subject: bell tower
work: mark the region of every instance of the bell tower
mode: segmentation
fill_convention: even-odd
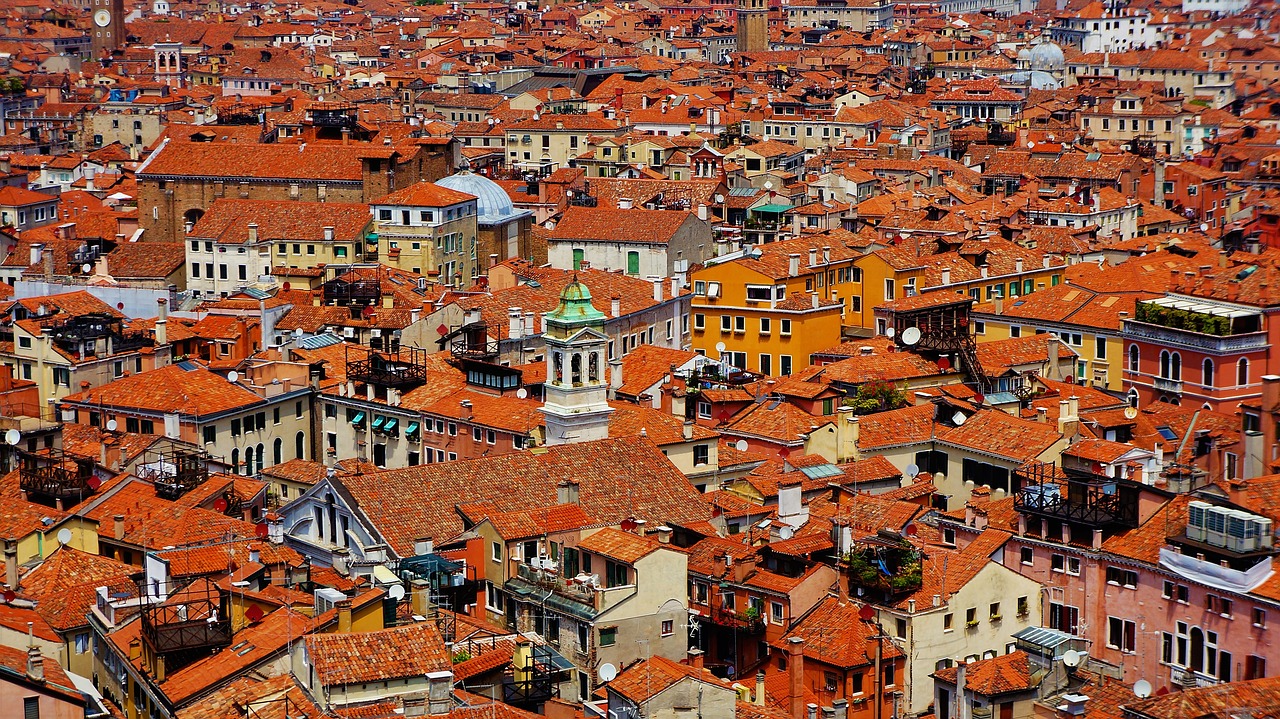
[[[100,60],[111,55],[114,50],[122,48],[125,42],[125,12],[123,0],[92,0],[91,52],[93,60]]]
[[[737,15],[737,52],[760,52],[769,50],[768,17],[768,0],[738,0]]]
[[[545,417],[547,445],[555,445],[604,439],[608,437],[609,416],[613,411],[607,403],[608,386],[604,374],[607,361],[607,336],[603,331],[605,315],[592,305],[590,291],[575,278],[563,291],[557,308],[544,316],[547,371],[542,411]]]

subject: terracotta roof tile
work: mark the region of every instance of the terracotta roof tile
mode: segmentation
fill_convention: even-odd
[[[429,673],[452,670],[451,656],[434,624],[430,622],[420,622],[412,625],[368,632],[344,632],[308,635],[305,639],[306,647],[314,671],[321,685],[328,687],[420,677]],[[376,656],[378,661],[369,661]]]

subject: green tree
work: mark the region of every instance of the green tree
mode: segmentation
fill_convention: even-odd
[[[906,393],[890,382],[881,380],[873,380],[859,386],[856,394],[844,401],[845,406],[853,407],[855,412],[859,414],[867,414],[895,409],[907,406]]]

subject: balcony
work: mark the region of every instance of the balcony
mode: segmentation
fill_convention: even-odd
[[[1217,678],[1191,669],[1174,666],[1170,667],[1171,672],[1170,679],[1171,683],[1185,689],[1214,686],[1220,682]]]
[[[349,379],[374,386],[400,389],[413,388],[426,383],[426,351],[414,348],[401,348],[394,352],[377,352],[371,351],[362,359],[353,359],[348,355],[346,363],[346,373]]]
[[[757,610],[750,608],[740,612],[728,607],[722,602],[713,601],[710,606],[710,613],[709,618],[710,622],[719,626],[741,630],[751,633],[759,633],[764,631],[764,623]]]
[[[231,618],[225,599],[212,593],[194,597],[183,596],[180,603],[168,603],[146,608],[142,614],[141,637],[155,653],[160,654],[198,649],[208,649],[229,645],[232,637]],[[170,602],[177,602],[177,598],[171,598]]]
[[[1135,528],[1138,524],[1138,500],[1141,486],[1127,480],[1072,471],[1064,471],[1053,465],[1036,462],[1016,471],[1024,480],[1021,488],[1014,496],[1014,509],[1019,512],[1094,528]]]
[[[1153,384],[1154,388],[1159,391],[1180,394],[1182,393],[1182,381],[1158,377],[1153,377]]]
[[[1129,339],[1139,339],[1166,346],[1195,350],[1217,355],[1254,351],[1264,349],[1268,346],[1267,332],[1254,332],[1234,335],[1220,336],[1141,322],[1134,320],[1124,320],[1124,336]]]
[[[70,501],[74,503],[93,492],[97,486],[93,473],[94,464],[92,460],[75,458],[55,457],[45,457],[22,453],[19,471],[20,490],[30,495],[47,498],[60,502]]]
[[[521,563],[516,565],[516,576],[520,579],[530,583],[541,589],[552,591],[560,595],[594,608],[596,607],[597,589],[591,584],[579,582],[571,578],[565,578],[554,570],[538,569],[527,564]]]

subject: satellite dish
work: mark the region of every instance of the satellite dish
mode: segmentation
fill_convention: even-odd
[[[772,190],[773,189],[773,185],[772,181],[766,181],[764,184],[764,189],[768,190]]]
[[[600,666],[598,673],[602,682],[609,682],[616,678],[618,671],[615,665],[609,663],[605,663]]]
[[[214,509],[219,512],[225,512],[228,507],[228,503],[226,499],[220,497],[214,501]]]
[[[890,338],[894,337],[896,333],[896,329],[893,327],[888,327],[885,332],[885,335]]]
[[[288,292],[291,290],[291,283],[287,281],[283,283],[282,288],[283,291]]]
[[[519,388],[516,393],[516,397],[520,399],[525,399],[528,397],[528,393],[527,389],[523,388]]]
[[[1062,657],[1064,665],[1068,667],[1078,667],[1081,661],[1081,656],[1079,652],[1074,650],[1067,650]]]
[[[957,426],[963,425],[967,418],[962,412],[958,411],[953,414],[952,419],[953,423]]]
[[[1133,407],[1126,407],[1124,411],[1124,416],[1128,419],[1132,419],[1136,418],[1138,414],[1138,410]]]
[[[974,400],[976,404],[981,405],[985,403],[985,395],[979,393],[974,395]]]
[[[388,589],[388,597],[397,601],[401,599],[405,596],[405,589],[403,585],[395,584]]]
[[[17,429],[10,429],[5,434],[5,439],[6,443],[12,446],[16,446],[21,440],[21,432]]]
[[[1207,232],[1210,226],[1206,223],[1201,223],[1200,228],[1201,232]]]
[[[6,589],[0,596],[5,603],[13,602],[16,598],[16,594],[14,591]]]
[[[740,439],[735,443],[734,448],[738,451],[744,452],[748,450],[749,446],[748,442],[744,439]]]
[[[117,420],[111,419],[106,423],[106,427],[108,431],[114,431],[118,428],[118,424]]]
[[[714,346],[718,353],[723,353],[726,348],[726,344],[723,342],[719,342]]]
[[[916,476],[919,472],[919,467],[913,463],[908,465],[905,469],[905,474],[912,477]]]
[[[720,204],[724,203],[726,199],[724,195],[717,193],[714,198],[715,202]]]
[[[913,523],[906,525],[905,530],[906,535],[912,537],[917,536],[919,531],[917,526]]]
[[[86,263],[82,265],[82,271],[86,273],[90,272],[92,269],[92,265]]]
[[[901,336],[901,341],[905,344],[910,346],[918,343],[921,337],[921,332],[919,328],[912,326],[903,330]]]
[[[66,528],[61,528],[58,532],[56,536],[60,545],[65,545],[69,544],[72,538],[72,534],[70,530]]]
[[[1139,698],[1146,698],[1152,695],[1152,686],[1150,682],[1146,680],[1138,680],[1134,685],[1133,690],[1135,695]]]
[[[791,526],[783,525],[779,530],[779,535],[780,539],[785,540],[792,538],[794,535],[794,530]]]
[[[859,615],[861,619],[870,621],[870,620],[874,619],[876,611],[870,604],[864,604],[859,610]]]
[[[266,523],[260,523],[255,526],[255,534],[258,538],[263,539],[267,538],[269,534],[269,528]]]
[[[1034,141],[1028,141],[1027,146],[1030,149],[1034,149],[1035,145]]]
[[[239,373],[233,370],[228,373],[227,378],[228,382],[234,383],[238,381],[239,377]]]

